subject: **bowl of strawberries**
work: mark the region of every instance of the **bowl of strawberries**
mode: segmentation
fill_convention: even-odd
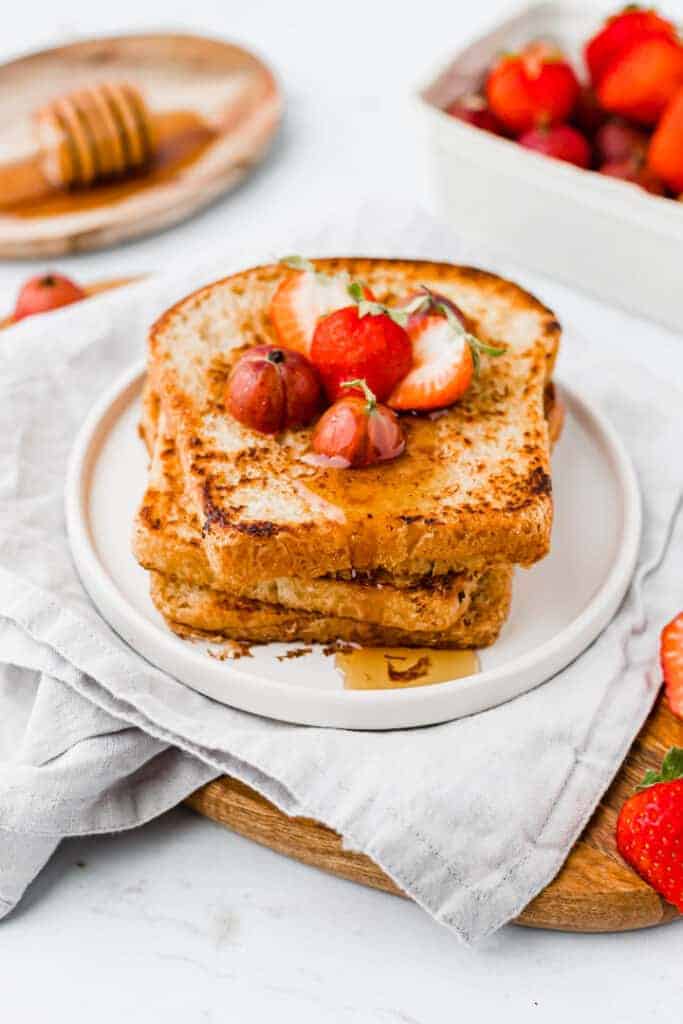
[[[470,235],[536,269],[592,291],[607,299],[680,330],[683,326],[678,265],[683,248],[683,44],[677,25],[662,9],[636,7],[581,6],[571,0],[528,5],[466,46],[420,93],[420,107],[429,132],[434,205],[464,235]]]

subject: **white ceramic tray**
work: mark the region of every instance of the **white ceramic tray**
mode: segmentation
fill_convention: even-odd
[[[550,678],[586,648],[611,619],[629,584],[637,557],[641,516],[637,483],[632,466],[617,436],[602,415],[569,390],[562,389],[568,412],[565,429],[554,458],[555,518],[552,554],[532,570],[517,572],[511,615],[495,645],[481,653],[481,673],[452,682],[395,691],[345,691],[332,659],[318,649],[300,658],[278,661],[287,645],[253,646],[253,657],[231,662],[208,657],[206,645],[184,641],[171,633],[149,599],[147,575],[130,553],[131,523],[146,483],[147,455],[137,433],[143,366],[136,366],[98,402],[81,430],[71,458],[66,491],[67,524],[73,555],[83,582],[97,608],[124,640],[155,665],[215,700],[261,715],[306,724],[359,729],[385,729],[425,725],[457,718],[501,703]]]
[[[441,109],[458,96],[480,88],[487,68],[501,52],[513,50],[536,38],[552,38],[565,48],[577,68],[583,67],[581,52],[584,43],[617,6],[612,0],[585,5],[568,0],[524,6],[464,47],[419,93],[418,108],[425,132],[434,209],[458,230],[512,256],[522,264],[588,290],[603,298],[678,330],[683,329],[683,307],[680,296],[680,262],[683,249],[683,203],[651,195],[630,184],[535,154],[511,142],[458,121]]]

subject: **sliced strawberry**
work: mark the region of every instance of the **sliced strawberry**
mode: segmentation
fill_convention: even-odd
[[[452,324],[442,316],[432,314],[411,320],[407,328],[413,347],[413,367],[393,391],[387,403],[392,408],[399,410],[430,410],[446,407],[460,398],[468,388],[474,372],[474,364],[471,350],[465,331],[454,331]]]
[[[660,657],[667,698],[672,712],[683,719],[683,612],[681,612],[663,629],[661,637]]]
[[[349,305],[350,299],[348,291],[349,280],[346,274],[330,275],[316,272],[312,266],[301,261],[305,269],[294,269],[279,285],[270,303],[268,314],[281,345],[308,357],[313,336],[319,319],[334,311]]]

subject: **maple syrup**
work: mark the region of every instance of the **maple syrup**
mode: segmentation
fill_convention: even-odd
[[[100,207],[123,200],[131,195],[170,181],[198,159],[216,139],[218,133],[196,113],[187,109],[153,114],[151,118],[155,145],[152,159],[145,168],[118,179],[105,181],[88,187],[62,189],[50,183],[42,173],[39,153],[28,159],[0,166],[0,214],[24,218],[58,216]]]
[[[409,458],[402,457],[350,472],[333,469],[320,469],[300,481],[319,498],[349,515],[363,517],[370,509],[373,515],[392,517],[398,515],[423,515],[425,511],[425,481],[429,480],[429,493],[439,494],[446,488],[452,468],[443,456],[443,448],[439,441],[439,425],[424,418],[403,417],[402,421]]]
[[[377,648],[360,648],[339,650],[335,655],[335,666],[342,675],[345,689],[362,690],[389,689],[400,689],[446,682],[472,675],[479,671],[479,660],[476,652],[469,650],[451,650],[426,648],[381,647]]]

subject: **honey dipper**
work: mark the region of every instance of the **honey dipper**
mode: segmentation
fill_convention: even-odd
[[[75,186],[89,186],[103,179],[120,176],[144,166],[150,159],[153,149],[152,121],[147,106],[139,90],[128,82],[105,82],[81,89],[55,99],[37,112],[36,119],[42,172],[52,186],[64,189]]]

